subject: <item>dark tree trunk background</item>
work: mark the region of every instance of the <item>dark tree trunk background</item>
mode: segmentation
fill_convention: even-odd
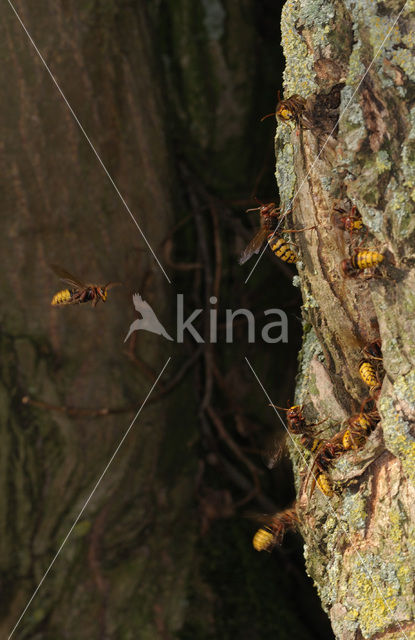
[[[275,199],[271,121],[261,126],[257,119],[274,107],[278,80],[278,10],[272,2],[121,2],[19,2],[15,7],[172,280],[169,286],[7,2],[1,8],[2,103],[1,142],[2,234],[0,391],[1,431],[1,636],[7,638],[169,355],[172,361],[12,637],[23,639],[90,638],[190,639],[317,638],[331,635],[296,554],[296,541],[272,559],[259,556],[249,546],[254,527],[240,518],[246,510],[263,511],[284,507],[292,497],[290,469],[284,465],[273,475],[266,473],[260,452],[275,430],[265,401],[242,357],[250,354],[282,404],[291,393],[299,334],[298,293],[290,288],[291,272],[267,256],[246,288],[236,257],[256,230],[256,223],[240,222],[243,209],[254,205],[253,194],[264,200]],[[207,307],[210,296],[216,294],[224,308],[248,307],[259,314],[271,306],[285,308],[290,315],[290,344],[264,348],[246,344],[245,325],[238,328],[238,344],[219,348],[166,344],[161,337],[141,332],[123,344],[130,323],[136,318],[130,297],[137,290],[154,308],[169,332],[174,334],[176,293],[185,292],[187,308]],[[47,265],[53,261],[92,282],[122,281],[124,286],[110,291],[107,305],[53,309],[49,299],[61,286]]]

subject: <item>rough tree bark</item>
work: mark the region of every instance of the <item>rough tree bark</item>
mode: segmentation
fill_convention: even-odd
[[[330,417],[335,434],[341,421],[356,413],[368,392],[357,372],[364,345],[380,337],[382,342],[385,376],[378,406],[382,421],[362,451],[345,454],[334,467],[333,476],[339,480],[355,480],[329,500],[316,489],[311,499],[300,486],[298,474],[299,505],[308,571],[313,578],[337,638],[347,640],[362,638],[415,638],[415,605],[413,588],[415,576],[415,486],[415,333],[413,320],[415,307],[414,232],[415,173],[414,169],[415,131],[414,2],[358,0],[287,0],[282,13],[282,35],[286,62],[284,98],[296,93],[319,101],[340,83],[342,96],[336,114],[342,113],[339,126],[323,153],[317,157],[325,139],[320,129],[295,131],[280,123],[276,135],[277,176],[282,202],[286,203],[297,193],[293,209],[299,227],[316,224],[318,229],[297,235],[301,254],[299,276],[303,297],[305,331],[296,401],[303,403],[309,422]],[[335,228],[331,212],[335,202],[357,205],[369,234],[361,234],[362,246],[389,253],[381,278],[343,278],[339,268],[341,260],[349,256],[350,235]],[[297,472],[305,467],[295,447],[292,453]],[[368,71],[354,97],[353,93],[368,67]],[[396,26],[392,25],[403,8]]]
[[[126,356],[125,333],[134,316],[129,292],[147,283],[145,296],[152,303],[158,291],[165,292],[159,310],[165,318],[170,291],[161,273],[41,63],[8,4],[2,4],[2,57],[3,115],[1,124],[3,205],[1,251],[4,261],[1,295],[1,417],[3,464],[1,514],[2,616],[0,636],[7,637],[136,412],[130,411],[99,418],[79,418],[21,404],[27,394],[53,404],[89,408],[139,407],[154,380],[151,370],[146,377]],[[184,468],[178,438],[169,442],[169,416],[175,406],[168,401],[148,406],[84,514],[16,632],[16,638],[135,637],[138,624],[143,638],[154,638],[155,630],[180,626],[183,609],[179,602],[190,566],[181,560],[192,555],[194,531],[172,513],[192,508],[192,461]],[[15,3],[20,14],[109,170],[156,248],[172,220],[171,178],[160,88],[153,80],[157,70],[145,11],[119,10],[113,5],[91,7],[60,3]],[[54,261],[91,281],[122,280],[125,287],[111,290],[107,304],[53,310],[49,298],[61,285],[47,266]],[[147,336],[140,342],[140,354],[157,375],[166,359],[157,337]],[[158,559],[165,553],[165,567],[161,573]],[[157,601],[147,587],[150,577]],[[172,512],[161,506],[169,503],[176,506]],[[168,540],[175,539],[174,553]]]
[[[162,339],[142,333],[126,346],[122,343],[134,314],[130,292],[139,290],[171,332],[175,319],[174,295],[42,65],[7,2],[1,4],[1,54],[2,116],[0,126],[2,208],[0,250],[3,260],[1,277],[0,398],[1,457],[0,488],[1,638],[8,635],[55,554],[167,357]],[[264,161],[263,132],[252,145],[251,131],[266,108],[256,61],[255,2],[196,2],[177,0],[158,2],[46,0],[41,3],[16,1],[16,7],[104,162],[162,261],[164,240],[179,219],[188,216],[182,193],[186,188],[176,170],[179,162],[190,166],[206,189],[234,197],[249,183],[243,198],[250,198],[255,164]],[[193,374],[176,387],[174,394],[146,407],[14,634],[14,638],[37,640],[109,638],[150,640],[177,637],[197,639],[234,637],[261,637],[281,626],[281,637],[314,638],[312,631],[297,618],[289,580],[278,567],[278,589],[268,582],[258,559],[250,548],[249,533],[225,522],[222,535],[201,541],[195,496],[198,476],[196,391]],[[47,266],[54,261],[91,281],[123,280],[124,288],[111,290],[106,306],[52,309],[48,303],[60,284]],[[180,261],[194,262],[195,234],[181,235]],[[203,554],[216,578],[216,588],[200,575]],[[117,415],[88,416],[89,409],[134,408]],[[187,354],[173,350],[176,365],[166,375],[171,381]],[[266,605],[270,595],[281,614],[276,622]],[[53,407],[83,407],[88,414],[57,411]],[[50,405],[21,404],[24,396]],[[234,249],[234,229],[225,243]],[[240,270],[232,254],[233,269]]]

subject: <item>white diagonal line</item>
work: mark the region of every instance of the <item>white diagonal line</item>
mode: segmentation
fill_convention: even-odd
[[[338,515],[334,509],[328,496],[322,493],[333,514],[338,521],[339,525],[346,537],[352,549],[356,552],[364,571],[378,593],[389,612],[392,618],[399,627],[403,635],[402,637],[409,640],[404,630],[399,622],[395,617],[388,603],[384,597],[379,587],[376,583],[362,556],[357,548],[353,543],[349,534],[343,525]],[[280,414],[273,404],[271,399],[264,386],[256,373],[247,357],[245,359],[254,376],[274,410],[291,440],[301,457],[307,468],[316,480],[315,476],[306,460],[300,447],[290,432]]]
[[[355,96],[378,56],[388,38],[396,25],[409,1],[407,0],[406,1],[385,37],[376,52],[374,57],[360,80],[353,93],[342,112],[340,113],[339,117],[330,133],[327,137],[319,152],[295,193],[292,199],[292,203],[295,200],[306,180],[307,180],[320,156],[334,132],[350,105]],[[251,271],[245,281],[245,285],[247,283],[256,267],[261,259],[268,245],[268,241],[267,242],[262,251],[258,257]],[[282,216],[273,233],[267,240],[272,241],[283,219]]]
[[[169,357],[151,388],[118,445],[102,473],[99,478],[81,510],[67,534],[39,583],[32,595],[27,604],[9,635],[7,640],[10,640],[23,617],[40,588],[70,536],[74,528],[78,522],[110,466],[126,438],[139,415],[170,361],[172,357]]]
[[[11,0],[7,0],[7,1],[17,18],[44,66],[63,99],[73,117],[103,169],[124,206],[132,219],[153,256],[167,280],[171,285],[171,281],[156,255],[142,229],[135,218],[121,193],[97,151],[63,92],[29,32],[12,3]]]

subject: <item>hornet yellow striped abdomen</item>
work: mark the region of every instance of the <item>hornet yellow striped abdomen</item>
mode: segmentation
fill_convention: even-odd
[[[70,289],[66,289],[58,292],[53,296],[51,303],[52,306],[55,306],[65,304],[69,304],[72,300],[73,293]]]
[[[365,435],[369,435],[372,429],[374,424],[378,424],[375,422],[366,415],[364,414],[359,414],[358,418],[355,419],[354,423],[353,423],[355,427],[359,428]]]
[[[341,268],[344,275],[350,277],[354,277],[366,269],[377,267],[384,259],[384,255],[378,252],[369,250],[364,250],[362,251],[357,251],[350,259],[346,259],[341,262]]]
[[[266,241],[275,255],[282,260],[289,263],[293,263],[297,262],[298,258],[295,252],[290,247],[290,243],[285,241],[277,232],[283,220],[292,210],[286,208],[285,213],[281,213],[281,209],[277,207],[275,203],[271,202],[252,209],[248,209],[247,212],[259,210],[261,226],[239,258],[239,263],[243,264],[254,254],[258,254],[265,241]],[[283,233],[299,233],[317,228],[315,226],[297,229],[282,229]]]
[[[350,262],[353,268],[361,270],[375,267],[379,264],[384,260],[384,256],[380,253],[375,251],[366,250],[360,251],[353,255]]]
[[[268,239],[268,243],[271,249],[276,256],[282,260],[288,263],[295,263],[298,259],[296,254],[284,240],[283,238],[272,236],[272,233]]]
[[[260,528],[255,534],[252,543],[256,551],[267,551],[271,550],[274,545],[274,539],[275,537],[271,530],[266,528]]]
[[[332,483],[330,477],[325,473],[319,473],[316,479],[316,481],[317,485],[324,495],[331,497],[334,493],[334,491]]]
[[[363,382],[368,386],[372,388],[378,385],[379,383],[375,367],[369,362],[365,360],[362,360],[359,365],[359,374]]]
[[[367,436],[363,433],[352,433],[351,429],[346,429],[343,435],[342,443],[345,450],[347,451],[351,449],[355,449],[356,450],[362,448],[366,442]]]
[[[365,414],[362,413],[349,420],[349,426],[345,431],[343,435],[342,443],[345,450],[355,449],[356,450],[362,448],[365,444],[368,437],[377,424],[378,423]]]
[[[361,448],[364,446],[369,435],[373,432],[380,420],[380,416],[376,409],[368,413],[360,413],[351,417],[348,421],[348,427],[344,432],[342,441],[344,449],[348,450],[352,449],[356,450]]]
[[[260,528],[255,534],[253,540],[253,545],[256,551],[266,551],[270,552],[277,545],[282,543],[285,533],[289,530],[296,530],[298,523],[298,519],[295,506],[293,506],[269,516],[257,516],[256,519],[265,522],[266,526]]]

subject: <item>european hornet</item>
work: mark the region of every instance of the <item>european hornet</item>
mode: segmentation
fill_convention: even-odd
[[[383,359],[381,347],[381,340],[377,339],[364,347],[362,351],[365,357],[360,360],[359,367],[359,374],[364,383],[368,386],[376,398],[379,393],[381,384],[382,370],[382,365]],[[371,360],[377,361],[375,366]]]
[[[262,117],[261,122],[267,118],[275,115],[280,121],[287,124],[294,121],[297,125],[301,123],[301,117],[305,109],[306,101],[304,98],[297,94],[295,94],[285,100],[281,100],[280,92],[278,90],[278,101],[275,112]]]
[[[355,277],[366,269],[375,268],[384,260],[384,255],[376,251],[368,250],[360,250],[356,249],[354,255],[349,259],[344,259],[341,263],[341,270],[346,277]]]
[[[272,468],[280,458],[285,450],[288,433],[293,435],[300,436],[299,441],[302,447],[311,452],[316,451],[323,441],[317,437],[321,432],[315,433],[311,433],[311,430],[315,427],[325,422],[326,420],[311,424],[308,425],[303,414],[303,410],[301,405],[296,405],[287,409],[276,405],[270,405],[276,408],[286,411],[287,421],[287,430],[288,432],[276,452],[271,458],[269,465],[268,463],[269,468]]]
[[[294,121],[299,125],[301,117],[305,109],[306,101],[302,96],[295,94],[284,100],[280,100],[280,94],[278,91],[278,103],[276,109],[276,117],[282,122],[286,123]]]
[[[376,397],[379,395],[381,384],[376,367],[372,363],[365,359],[362,359],[359,364],[359,374],[363,382],[370,388],[370,392]]]
[[[307,431],[307,424],[305,418],[303,414],[303,409],[301,405],[295,405],[287,409],[283,409],[282,407],[276,407],[286,411],[286,415],[288,428],[291,433],[296,434],[301,434]]]
[[[273,202],[251,209],[246,212],[255,211],[259,211],[260,217],[260,228],[241,255],[239,260],[239,264],[243,264],[254,254],[258,254],[265,241],[267,241],[269,246],[275,255],[282,260],[288,263],[295,263],[298,258],[295,252],[290,246],[277,232],[282,220],[290,211],[282,214],[280,208]],[[314,229],[314,226],[308,228],[283,230],[284,233],[294,233]],[[272,219],[279,219],[280,223],[275,227]]]
[[[272,407],[286,412],[287,427],[286,428],[289,433],[302,436],[302,439],[311,437],[306,435],[308,430],[307,424],[303,414],[302,405],[295,405],[289,408],[280,407],[271,403]],[[288,436],[288,432],[270,458],[267,466],[272,469],[286,451],[286,439]]]
[[[316,478],[316,483],[322,493],[328,497],[333,496],[335,492],[335,488],[333,483],[330,477],[327,473],[323,472],[319,472]]]
[[[302,436],[300,440],[301,444],[307,449],[312,450],[315,448],[315,438],[309,433],[312,428],[318,426],[326,421],[326,419],[317,423],[307,424],[303,413],[303,409],[302,405],[295,405],[287,409],[276,405],[270,405],[276,408],[286,411],[287,423],[287,428],[290,433],[296,435],[300,435]]]
[[[271,202],[266,204],[260,202],[260,206],[246,210],[246,212],[259,211],[261,219],[278,218],[280,217],[280,209],[275,202]]]
[[[320,442],[311,467],[307,475],[305,482],[305,491],[311,476],[313,478],[310,493],[311,498],[316,484],[322,492],[324,494],[329,497],[333,495],[335,491],[335,487],[328,473],[335,460],[341,456],[344,452],[343,443],[338,433],[332,439]]]
[[[369,435],[373,432],[380,421],[380,416],[376,409],[368,412],[361,412],[348,419],[348,427],[342,432],[342,443],[343,447],[346,451],[351,450],[357,450],[362,448],[365,444]]]
[[[64,289],[56,293],[51,300],[51,306],[62,306],[85,303],[91,301],[94,308],[101,299],[104,303],[107,298],[107,293],[108,289],[122,283],[116,282],[111,282],[105,285],[86,284],[70,273],[56,264],[51,264],[50,267],[58,277],[68,284],[71,288]]]
[[[333,209],[333,215],[332,213],[334,223],[337,227],[345,231],[347,231],[351,234],[358,233],[364,229],[364,225],[360,214],[356,206],[354,204],[348,213],[344,208],[334,206]]]
[[[311,496],[314,490],[316,484],[325,496],[330,497],[335,493],[336,487],[328,473],[335,460],[348,451],[361,449],[366,443],[368,437],[375,429],[380,420],[379,413],[375,410],[365,412],[362,411],[348,419],[348,424],[347,428],[338,433],[332,438],[326,442],[322,442],[318,449],[311,468],[306,479],[306,488],[311,475],[313,479],[310,495]]]
[[[298,524],[298,518],[295,507],[291,507],[270,516],[255,516],[256,519],[264,522],[265,526],[260,528],[254,535],[252,543],[256,551],[266,551],[271,552],[274,547],[281,544],[285,534],[287,531],[296,529]]]

